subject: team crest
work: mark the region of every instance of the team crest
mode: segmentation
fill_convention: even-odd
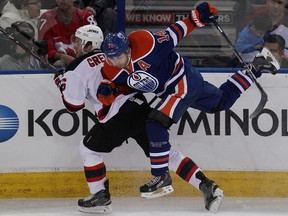
[[[142,92],[153,92],[157,89],[159,84],[157,79],[150,74],[144,71],[135,71],[135,72],[131,74],[128,78],[127,83],[130,87],[138,90]]]

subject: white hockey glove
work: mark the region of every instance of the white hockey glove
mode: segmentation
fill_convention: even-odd
[[[251,65],[252,71],[257,78],[261,76],[262,72],[268,72],[274,75],[275,75],[280,68],[280,64],[279,63],[271,52],[270,50],[265,47],[264,47],[261,52],[260,54],[256,55],[256,56],[250,65]]]
[[[55,74],[54,76],[54,80],[55,84],[59,89],[61,93],[65,90],[66,86],[66,78],[64,76],[64,71],[62,70],[58,72],[60,73],[59,74]]]

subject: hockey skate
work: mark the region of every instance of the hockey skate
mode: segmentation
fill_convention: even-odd
[[[173,192],[174,190],[172,186],[172,180],[168,171],[164,175],[155,177],[150,181],[144,185],[140,187],[141,197],[149,199],[161,197],[169,194]]]
[[[105,189],[100,190],[100,191],[95,194],[93,194],[83,199],[79,199],[78,202],[78,209],[80,212],[89,213],[95,213],[108,214],[112,213],[111,202],[109,190],[109,182],[107,179],[104,183]]]
[[[210,180],[207,178],[201,182],[199,187],[203,194],[204,195],[205,207],[207,210],[213,213],[216,213],[218,210],[221,204],[224,197],[224,192],[213,182],[215,181]]]

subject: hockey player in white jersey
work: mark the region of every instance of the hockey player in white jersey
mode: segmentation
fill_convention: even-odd
[[[105,56],[100,49],[103,38],[102,30],[98,27],[93,25],[88,25],[78,28],[75,34],[75,48],[77,57],[71,64],[67,66],[65,73],[59,75],[55,75],[54,80],[60,90],[63,102],[68,111],[75,112],[85,107],[86,98],[92,104],[95,110],[98,120],[92,128],[79,144],[80,152],[83,162],[85,175],[91,195],[85,198],[78,200],[78,207],[79,211],[89,213],[112,213],[111,198],[109,190],[109,183],[106,177],[106,167],[102,157],[103,152],[110,152],[115,148],[121,146],[123,142],[129,138],[135,139],[137,143],[143,150],[146,156],[149,157],[149,143],[146,134],[145,125],[147,116],[151,109],[144,96],[140,94],[125,94],[125,89],[117,89],[114,102],[108,106],[103,105],[97,98],[96,94],[98,87],[103,80],[101,73]],[[208,211],[217,212],[223,198],[223,191],[212,180],[208,179],[197,165],[189,157],[185,157],[179,150],[171,149],[169,157],[169,169],[173,171],[183,179],[202,192],[204,196],[205,207]],[[146,198],[153,198],[162,196],[174,192],[171,184],[172,180],[170,177],[161,183],[168,186],[152,192],[145,195]]]

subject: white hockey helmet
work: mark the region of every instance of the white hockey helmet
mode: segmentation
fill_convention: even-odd
[[[80,27],[76,30],[75,37],[77,37],[81,39],[82,41],[82,51],[87,42],[91,42],[94,49],[100,49],[102,43],[104,39],[104,37],[102,31],[98,26],[89,24],[90,25],[85,25]]]

